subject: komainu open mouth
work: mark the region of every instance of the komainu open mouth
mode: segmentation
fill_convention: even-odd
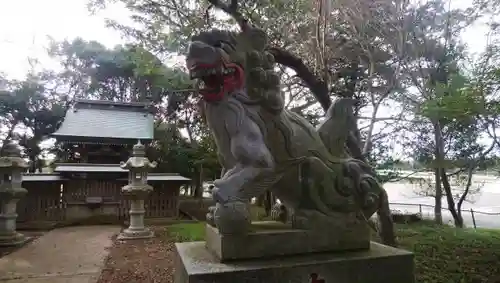
[[[211,65],[195,65],[190,68],[190,75],[191,79],[197,79],[199,83],[199,90],[202,95],[220,95],[223,91],[225,84],[230,81],[234,80],[235,76],[237,73],[237,68],[232,66],[225,67],[218,65],[217,66]]]

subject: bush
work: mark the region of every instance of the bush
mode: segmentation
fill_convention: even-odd
[[[422,216],[418,213],[407,213],[397,210],[393,210],[392,213],[392,218],[394,223],[403,224],[407,224],[414,223],[422,221]]]

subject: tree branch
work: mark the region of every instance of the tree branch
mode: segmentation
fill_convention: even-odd
[[[417,170],[404,176],[403,176],[396,178],[388,180],[387,182],[399,182],[407,179],[414,175],[425,171],[427,169],[419,169],[421,170]]]
[[[278,47],[271,47],[268,51],[273,54],[277,63],[290,68],[296,72],[297,76],[301,78],[320,104],[322,108],[326,111],[331,104],[327,84],[316,76],[305,64],[302,60],[291,53]],[[218,0],[207,0],[211,5],[223,11],[235,19],[243,32],[248,31],[251,27],[248,21],[238,10],[238,0],[231,0],[230,4],[225,4]]]
[[[218,0],[208,0],[212,7],[213,6],[219,9],[220,9],[235,19],[242,31],[248,31],[251,27],[251,26],[248,21],[238,10],[238,0],[231,0],[229,5],[227,4],[222,3],[222,1]],[[211,7],[209,6],[207,10]]]
[[[410,120],[402,118],[394,117],[379,117],[375,118],[363,116],[360,116],[356,118],[360,120],[372,120],[372,118],[374,122],[389,121],[407,122],[414,123],[421,123],[421,121],[417,120]]]
[[[457,203],[457,212],[460,214],[463,203],[467,197],[468,194],[471,186],[472,184],[472,179],[474,168],[474,166],[471,166],[468,168],[467,181],[464,192],[462,194]]]
[[[309,101],[301,105],[291,108],[290,111],[294,112],[299,113],[304,110],[313,105],[317,102],[315,101]]]
[[[305,64],[302,60],[294,55],[288,51],[281,49],[277,47],[272,47],[268,49],[273,55],[277,63],[285,66],[295,71],[298,77],[302,79],[302,80],[320,104],[322,108],[326,111],[332,103],[328,94],[328,88],[325,82],[319,79]]]

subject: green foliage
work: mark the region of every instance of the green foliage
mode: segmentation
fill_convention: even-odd
[[[70,42],[66,41],[52,43],[50,50],[52,57],[58,59],[65,69],[60,75],[66,82],[73,86],[76,96],[83,98],[88,98],[127,101],[144,101],[148,100],[157,103],[161,103],[168,89],[187,80],[180,76],[178,71],[167,67],[153,54],[138,45],[128,45],[120,46],[110,49],[95,41],[85,41],[78,38]]]
[[[431,120],[441,119],[442,125],[447,125],[456,122],[464,124],[473,124],[475,116],[485,113],[485,107],[483,97],[474,88],[470,79],[458,73],[451,73],[449,76],[448,81],[444,83],[437,83],[434,89],[434,99],[425,101],[421,106],[421,112],[419,114]]]
[[[167,235],[175,242],[183,242],[200,241],[204,240],[205,236],[205,223],[199,222],[201,223],[183,223],[170,225],[165,228]]]
[[[163,124],[158,126],[155,132],[155,142],[150,154],[151,158],[157,160],[159,164],[156,170],[160,172],[175,172],[187,177],[193,178],[197,178],[200,173],[199,168],[204,167],[204,177],[212,180],[214,176],[219,174],[220,170],[220,166],[217,159],[215,147],[211,138],[207,136],[201,137],[195,143],[191,142],[185,137],[182,136],[177,126],[173,124]]]
[[[5,87],[2,91],[0,98],[0,120],[4,129],[2,141],[3,144],[10,140],[18,140],[20,145],[24,147],[24,154],[32,163],[32,172],[37,168],[43,167],[43,163],[39,158],[43,150],[39,144],[58,128],[63,118],[68,105],[67,97],[57,92],[50,88],[47,82],[47,74],[30,74],[24,81],[4,80]],[[22,127],[25,131],[15,131]]]
[[[466,68],[463,63],[468,57],[466,47],[460,40],[460,33],[480,16],[476,11],[484,11],[489,4],[482,3],[473,9],[453,10],[446,1],[436,0],[419,3],[409,1],[347,2],[328,2],[328,15],[321,17],[317,4],[310,1],[239,1],[241,14],[266,32],[273,46],[286,50],[293,55],[286,60],[282,60],[280,64],[306,72],[299,73],[280,71],[282,87],[289,108],[304,116],[314,124],[322,113],[311,94],[328,96],[355,97],[359,102],[355,111],[361,117],[364,110],[381,112],[380,116],[386,116],[381,109],[401,109],[401,113],[391,113],[389,122],[369,121],[374,127],[362,125],[358,134],[365,143],[362,154],[378,169],[392,169],[395,165],[394,149],[399,149],[423,167],[432,168],[464,168],[473,164],[481,167],[482,160],[496,153],[496,148],[491,150],[480,140],[485,136],[494,134],[493,127],[499,124],[498,115],[500,108],[495,92],[498,88],[498,59],[498,46],[478,61],[488,61],[479,67]],[[135,24],[132,28],[113,21],[108,24],[135,39],[149,50],[164,52],[184,53],[189,37],[210,27],[234,29],[234,20],[209,11],[210,22],[204,17],[208,2],[204,0],[192,1],[186,6],[181,0],[144,0],[138,1],[118,0],[128,6]],[[183,103],[193,98],[180,96],[171,100],[175,114],[173,124],[190,129],[188,141],[189,150],[179,150],[184,158],[197,156],[195,163],[188,165],[197,168],[200,163],[215,165],[216,155],[201,124],[192,103]],[[396,170],[387,178],[398,177]],[[94,0],[101,5],[111,1]]]
[[[416,275],[417,282],[442,283],[471,282],[490,282],[498,279],[500,273],[500,269],[491,266],[491,262],[497,260],[500,256],[499,250],[500,246],[500,231],[496,230],[474,230],[470,229],[458,230],[456,228],[445,226],[432,226],[417,224],[412,225],[398,225],[398,237],[401,247],[405,248],[415,253]]]
[[[159,163],[156,170],[159,172],[175,172],[185,176],[191,176],[192,174],[191,170],[192,166],[192,162],[190,160],[192,156],[188,142],[181,135],[178,128],[174,125],[162,124],[156,127],[154,135],[155,135],[155,140],[152,148],[150,148],[149,157]]]
[[[205,130],[194,99],[188,95],[168,91],[170,90],[192,88],[192,83],[186,73],[179,69],[173,69],[164,65],[160,59],[139,45],[130,45],[119,46],[109,49],[97,42],[77,39],[72,41],[54,42],[49,50],[52,57],[59,60],[64,69],[61,73],[57,74],[57,79],[70,86],[71,96],[80,98],[112,100],[117,101],[152,101],[155,112],[155,141],[148,153],[151,159],[158,161],[159,165],[156,170],[160,172],[175,172],[191,178],[199,177],[201,165],[209,175],[213,177],[214,171],[220,170],[215,155],[214,147],[211,143]],[[188,133],[187,137],[181,133]]]

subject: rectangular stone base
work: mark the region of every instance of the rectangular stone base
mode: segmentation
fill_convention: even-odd
[[[266,258],[310,253],[315,252],[323,252],[344,251],[370,249],[370,233],[368,225],[362,222],[356,225],[352,225],[343,231],[325,229],[324,231],[317,231],[293,229],[289,224],[285,224],[273,221],[264,221],[260,222],[253,222],[251,232],[246,235],[221,235],[217,228],[206,224],[206,248],[213,253],[223,262],[230,260],[258,258]]]
[[[370,250],[329,253],[317,253],[305,255],[284,257],[277,259],[258,259],[232,262],[228,264],[220,263],[205,247],[205,242],[191,242],[187,243],[176,243],[175,283],[307,283],[313,282],[336,283],[414,283],[414,271],[413,254],[407,251],[397,249],[372,242]]]

